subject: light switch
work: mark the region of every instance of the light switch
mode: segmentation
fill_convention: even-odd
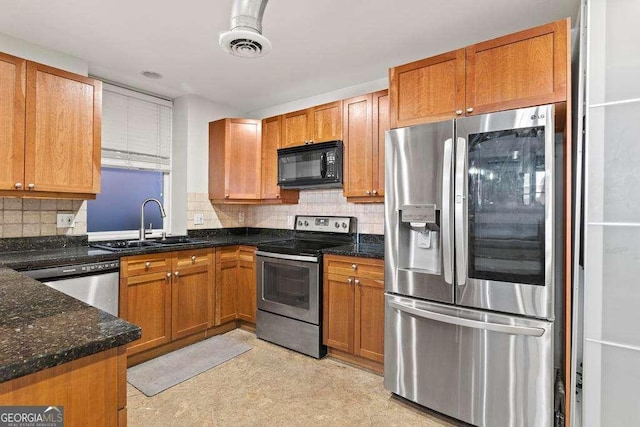
[[[204,223],[204,215],[200,213],[196,213],[195,215],[194,213],[194,225],[203,225]]]

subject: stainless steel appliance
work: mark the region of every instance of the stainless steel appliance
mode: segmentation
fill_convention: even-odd
[[[92,263],[54,267],[23,271],[22,273],[43,283],[48,286],[118,317],[119,273],[119,260],[111,260]]]
[[[304,188],[341,188],[343,177],[343,141],[330,141],[322,143],[286,148],[277,150],[278,158],[278,184],[283,188],[293,189]]]
[[[272,242],[259,245],[256,252],[257,302],[256,335],[260,338],[317,358],[323,357],[326,353],[326,348],[322,344],[322,250],[351,243],[356,230],[356,219],[351,217],[317,216],[296,216],[295,227],[295,238],[277,242]]]
[[[386,135],[385,261],[385,353],[384,382],[387,389],[412,401],[471,424],[486,426],[550,426],[553,420],[554,334],[554,107],[550,105],[475,116],[389,131]]]

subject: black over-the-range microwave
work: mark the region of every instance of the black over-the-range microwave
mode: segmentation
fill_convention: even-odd
[[[336,140],[327,142],[286,148],[278,149],[278,183],[282,188],[291,189],[328,188],[341,188],[343,179],[343,141]]]

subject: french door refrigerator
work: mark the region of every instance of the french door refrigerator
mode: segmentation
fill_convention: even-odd
[[[400,396],[447,415],[479,426],[549,426],[553,424],[554,329],[554,106],[548,105],[462,118],[448,121],[390,130],[386,133],[385,262],[385,339],[384,382],[387,389]]]

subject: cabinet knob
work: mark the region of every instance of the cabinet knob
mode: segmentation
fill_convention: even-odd
[[[471,107],[469,107],[465,110],[469,113],[473,112],[473,108]]]
[[[355,279],[354,283],[356,284],[354,285],[358,285],[360,282],[360,280],[359,279]]]
[[[230,195],[229,194],[225,194],[225,198],[228,199]]]
[[[151,262],[147,261],[145,264],[145,269],[149,269],[151,265]]]
[[[30,183],[29,182],[28,187],[30,190],[34,188],[35,186],[35,184],[34,183]]]
[[[456,110],[455,114],[456,113],[458,115],[462,115],[463,111],[461,110]]]
[[[357,270],[357,264],[352,264],[351,267],[353,270]]]
[[[369,195],[372,193],[368,190],[364,192],[368,195]]]
[[[196,261],[196,257],[194,254],[191,258],[192,263],[195,263]]]
[[[313,144],[314,142],[314,140],[312,139],[308,141],[310,142],[308,143]]]
[[[174,275],[175,275],[176,278],[179,277],[179,271],[175,271]]]
[[[378,191],[377,190],[373,190],[372,194],[375,195],[379,194],[378,193]]]
[[[166,277],[168,279],[170,279],[172,275],[172,274],[171,272],[167,272]]]
[[[22,188],[22,183],[18,182],[19,183],[15,183],[15,185],[14,185],[16,189],[18,189]]]
[[[348,284],[351,284],[353,280],[351,279],[353,278],[348,278],[347,281]]]

